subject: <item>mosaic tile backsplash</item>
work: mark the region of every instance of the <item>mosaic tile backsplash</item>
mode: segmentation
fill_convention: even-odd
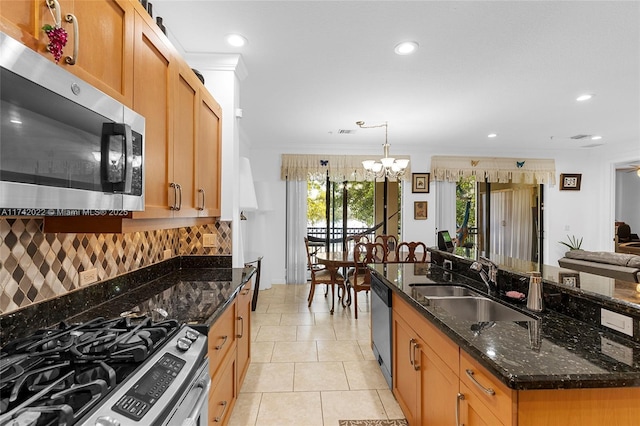
[[[99,282],[162,261],[165,249],[171,249],[172,257],[182,255],[231,255],[231,223],[218,221],[211,224],[189,227],[118,234],[62,233],[42,233],[43,219],[33,218],[0,219],[0,314],[5,314],[26,306],[62,295],[79,288],[79,273],[96,267]],[[201,236],[206,233],[216,234],[217,247],[204,248]]]

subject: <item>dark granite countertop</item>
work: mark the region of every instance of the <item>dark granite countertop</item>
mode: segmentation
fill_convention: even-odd
[[[459,319],[442,308],[421,304],[412,284],[433,284],[438,283],[463,285],[485,292],[484,284],[458,274],[448,272],[432,264],[388,264],[373,266],[375,273],[398,295],[457,344],[510,388],[519,390],[532,389],[588,388],[605,387],[631,387],[640,386],[640,344],[630,339],[626,339],[615,333],[546,308],[541,314],[528,312],[524,303],[516,302],[507,304],[533,317],[529,322],[497,321],[482,328],[476,322]],[[506,303],[506,296],[495,297]]]
[[[231,268],[231,256],[190,256],[180,258],[147,267],[140,270],[72,292],[60,297],[30,306],[0,317],[0,340],[3,344],[15,338],[26,336],[37,330],[55,326],[62,321],[70,323],[83,322],[98,317],[112,318],[130,310],[133,315],[149,314],[156,320],[166,312],[168,318],[189,324],[205,333],[231,302],[239,288],[250,279],[256,271],[254,267]]]
[[[174,319],[181,323],[185,323],[206,333],[208,329],[216,320],[233,300],[236,292],[253,275],[253,269],[231,268],[211,269],[197,268],[178,270],[168,275],[145,284],[69,319],[70,322],[83,322],[99,316],[106,317],[116,317],[125,312],[129,312],[133,315],[142,314],[150,315],[156,319],[166,312],[167,318]]]

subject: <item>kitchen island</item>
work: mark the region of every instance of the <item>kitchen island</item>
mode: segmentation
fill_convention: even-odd
[[[392,338],[393,356],[393,392],[411,424],[452,424],[456,421],[466,424],[545,425],[592,425],[609,424],[632,425],[640,416],[640,344],[632,339],[549,309],[539,313],[527,312],[523,302],[512,302],[511,306],[525,315],[525,321],[474,321],[427,302],[417,289],[426,284],[460,285],[486,293],[483,283],[430,264],[387,264],[374,266],[374,276],[392,290],[393,302]],[[570,299],[558,292],[559,304],[579,304],[578,298]]]

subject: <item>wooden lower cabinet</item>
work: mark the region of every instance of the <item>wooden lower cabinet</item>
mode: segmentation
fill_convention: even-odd
[[[237,327],[236,337],[237,339],[237,358],[238,380],[238,388],[243,381],[250,363],[251,343],[251,324],[250,320],[252,293],[251,286],[251,282],[247,282],[240,291],[236,303],[237,317],[236,315]]]
[[[223,361],[228,353],[236,350],[235,323],[235,307],[236,305],[235,300],[222,314],[216,321],[210,329],[208,335],[208,351],[210,376],[214,378],[223,364]]]
[[[210,391],[208,409],[208,425],[222,425],[227,424],[234,406],[238,393],[239,386],[237,383],[237,352],[234,350],[227,354],[221,367],[217,375],[213,377]]]
[[[456,396],[458,391],[458,376],[435,352],[430,346],[426,345],[420,350],[421,357],[420,366],[422,370],[420,388],[422,391],[422,397],[420,401],[421,420],[422,424],[435,425],[455,425],[455,412],[452,408],[456,400]]]
[[[481,403],[477,395],[467,388],[464,383],[460,383],[460,394],[461,398],[458,403],[459,403],[460,423],[466,426],[494,426],[505,425],[492,413],[493,412],[482,403]]]
[[[247,282],[238,292],[236,298],[226,309],[211,327],[208,334],[209,373],[212,380],[208,408],[208,425],[223,425],[227,423],[250,364],[251,340],[251,301],[252,297],[251,282]]]
[[[508,387],[440,332],[408,304],[394,295],[393,306],[393,392],[410,425],[517,426],[628,426],[640,424],[640,387],[620,388],[525,390],[517,391]]]
[[[394,342],[392,350],[393,378],[393,392],[407,419],[410,425],[419,424],[419,418],[418,403],[421,399],[420,384],[420,371],[415,369],[413,359],[416,346],[421,344],[416,338],[417,336],[411,327],[398,315],[393,315],[393,338]]]
[[[640,424],[640,387],[630,388],[607,388],[552,390],[531,390],[518,392],[518,426],[630,426]]]

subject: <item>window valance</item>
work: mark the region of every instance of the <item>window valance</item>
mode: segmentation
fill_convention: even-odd
[[[555,185],[555,161],[551,159],[517,158],[461,156],[431,156],[431,179],[439,181],[456,182],[462,177],[475,177],[477,182],[482,182],[486,179],[492,183],[507,183],[546,184]]]
[[[365,176],[362,161],[367,160],[376,159],[376,156],[368,155],[333,155],[311,154],[282,154],[281,175],[282,180],[305,180],[312,178],[321,180],[326,179],[327,172],[330,180],[335,182],[352,181],[365,181]],[[403,179],[410,179],[411,175],[410,164],[407,168]],[[395,158],[408,158],[408,156],[398,156]]]

